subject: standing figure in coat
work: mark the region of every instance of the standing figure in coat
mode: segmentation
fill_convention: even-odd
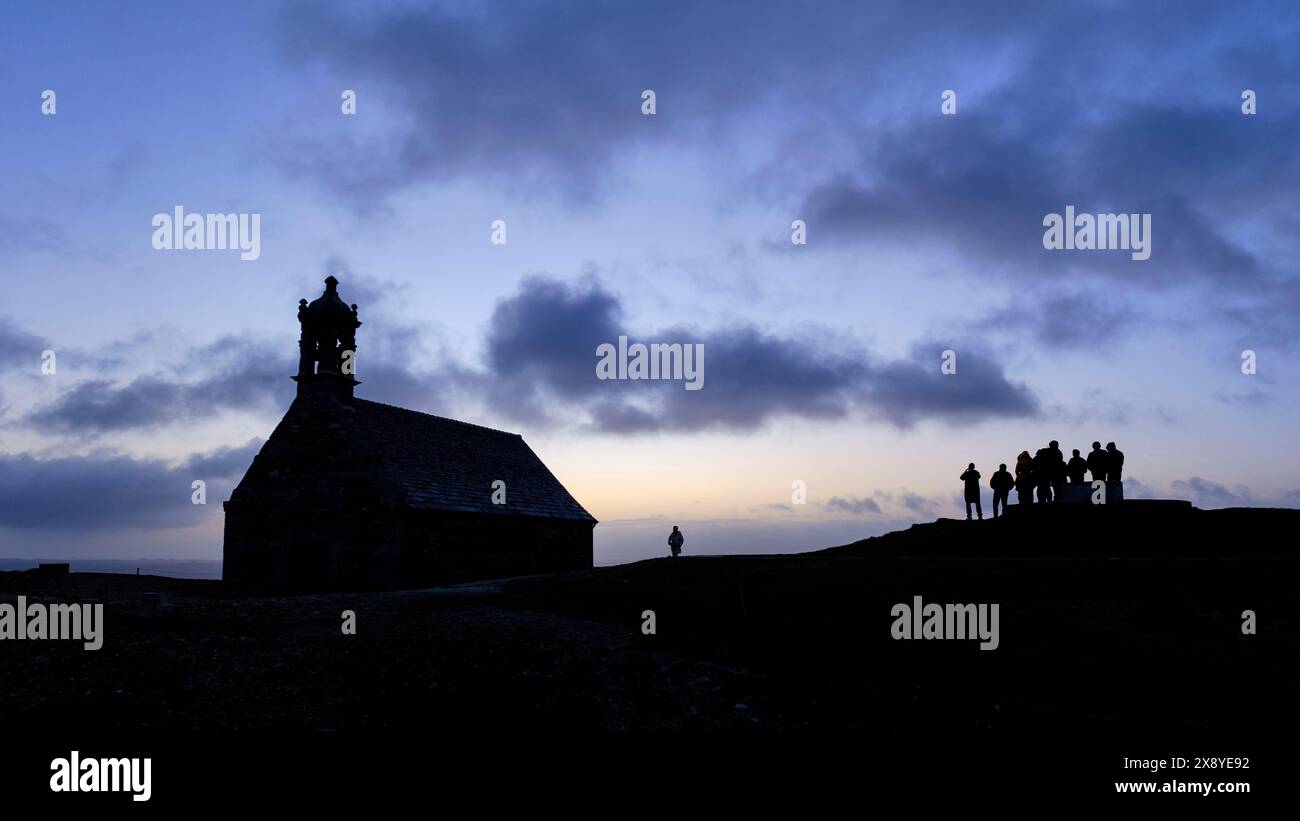
[[[1123,452],[1117,449],[1114,442],[1107,443],[1107,462],[1106,477],[1108,481],[1122,481],[1122,471],[1124,460],[1124,456]]]
[[[993,491],[993,518],[997,518],[999,514],[999,503],[1003,512],[1005,514],[1010,491],[1015,485],[1015,481],[1012,476],[1007,470],[1006,464],[1000,464],[999,469],[991,478],[990,486]]]
[[[1019,504],[1033,504],[1034,481],[1033,474],[1033,460],[1026,449],[1017,458],[1015,469],[1015,487],[1017,492]]]
[[[1095,440],[1092,444],[1092,449],[1087,458],[1087,466],[1092,475],[1092,481],[1105,481],[1107,477],[1108,465],[1109,457],[1107,452],[1101,448],[1101,443]]]
[[[982,511],[980,499],[980,491],[979,480],[981,475],[975,468],[975,463],[970,463],[966,471],[959,477],[964,483],[964,495],[966,506],[966,519],[971,520],[971,503],[975,505],[978,518],[982,521]]]
[[[1087,461],[1081,457],[1079,449],[1073,449],[1073,454],[1067,465],[1067,471],[1069,478],[1071,484],[1082,484],[1085,479],[1085,474],[1088,469]]]

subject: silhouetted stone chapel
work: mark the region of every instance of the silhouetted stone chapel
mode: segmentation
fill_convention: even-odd
[[[594,520],[562,486],[519,435],[353,397],[358,306],[343,303],[332,275],[321,298],[298,303],[301,332],[297,395],[225,505],[224,578],[234,589],[271,592],[315,592],[411,588],[454,581],[591,568]]]

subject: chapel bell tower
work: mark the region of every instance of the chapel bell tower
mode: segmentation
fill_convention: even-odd
[[[354,378],[356,358],[356,330],[362,324],[357,316],[357,305],[346,305],[337,293],[338,280],[331,274],[325,281],[325,292],[310,304],[303,298],[299,303],[298,318],[301,328],[299,370],[294,379],[298,386],[298,396],[330,394],[345,402],[350,402],[356,385],[360,383]]]

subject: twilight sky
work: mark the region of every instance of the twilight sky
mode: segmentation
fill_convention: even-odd
[[[519,432],[594,517],[597,564],[662,555],[671,523],[686,531],[688,554],[816,550],[958,512],[962,469],[973,460],[985,474],[1056,437],[1067,451],[1114,439],[1125,452],[1128,495],[1187,498],[1202,506],[1300,506],[1298,217],[1292,211],[1300,184],[1300,12],[1290,3],[889,3],[223,3],[201,8],[169,3],[4,3],[0,29],[0,557],[221,557],[222,502],[293,397],[299,298],[314,299],[332,272],[346,301],[359,303],[358,396]],[[705,386],[595,379],[596,347],[623,335],[645,342],[704,343]],[[1043,218],[1070,205],[1080,212],[1151,214],[1151,259],[1136,262],[1127,251],[1045,250]],[[154,250],[152,218],[174,210],[261,215],[261,256],[251,261],[230,250]],[[191,482],[207,481],[208,505],[191,505]],[[957,374],[940,373],[943,350],[957,352]],[[806,222],[807,244],[791,243],[791,221]],[[493,220],[507,222],[507,244],[491,243]],[[343,90],[356,91],[356,115],[341,113]],[[956,114],[941,114],[941,93],[956,91]],[[1242,114],[1243,90],[1256,92],[1257,114]],[[1258,373],[1242,373],[1242,351],[1256,352]],[[641,114],[644,89],[656,92],[656,114]],[[44,90],[56,92],[56,114],[41,113]],[[57,372],[42,374],[43,351],[57,353]],[[793,482],[805,482],[807,504],[792,504]]]

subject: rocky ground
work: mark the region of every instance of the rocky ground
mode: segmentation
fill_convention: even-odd
[[[107,605],[104,648],[89,653],[77,642],[0,642],[0,665],[7,683],[0,709],[0,726],[46,728],[59,725],[106,730],[351,729],[490,728],[592,730],[617,729],[723,729],[772,724],[753,705],[754,675],[743,670],[645,647],[637,630],[566,616],[500,606],[501,585],[467,585],[465,590],[245,599],[222,596],[220,583],[105,574],[73,574],[60,580],[40,580],[32,574],[0,573],[0,601],[13,602],[19,592],[34,600],[103,602]],[[165,593],[169,612],[147,618],[140,614],[146,593]],[[357,614],[357,635],[343,635],[341,613],[350,609]]]
[[[4,687],[0,723],[5,729],[231,730],[579,732],[598,730],[841,730],[894,732],[1051,728],[1064,734],[1233,733],[1295,727],[1300,600],[1295,559],[1280,555],[1245,558],[1167,557],[1024,558],[914,558],[882,554],[873,540],[816,555],[662,559],[577,573],[404,592],[261,598],[228,597],[219,582],[98,574],[45,578],[33,573],[0,573],[0,603],[22,594],[35,600],[106,603],[105,646],[90,653],[75,642],[0,641]],[[1001,645],[989,653],[965,641],[900,641],[890,638],[891,607],[918,594],[932,602],[999,602]],[[1013,525],[944,523],[911,531],[914,539],[1016,538]],[[143,606],[151,592],[164,594],[169,605],[156,613]],[[357,635],[341,632],[344,610],[356,611]],[[1242,612],[1256,613],[1257,633],[1242,634]],[[656,634],[641,632],[645,610],[655,610]],[[1242,539],[1275,538],[1261,531]]]

